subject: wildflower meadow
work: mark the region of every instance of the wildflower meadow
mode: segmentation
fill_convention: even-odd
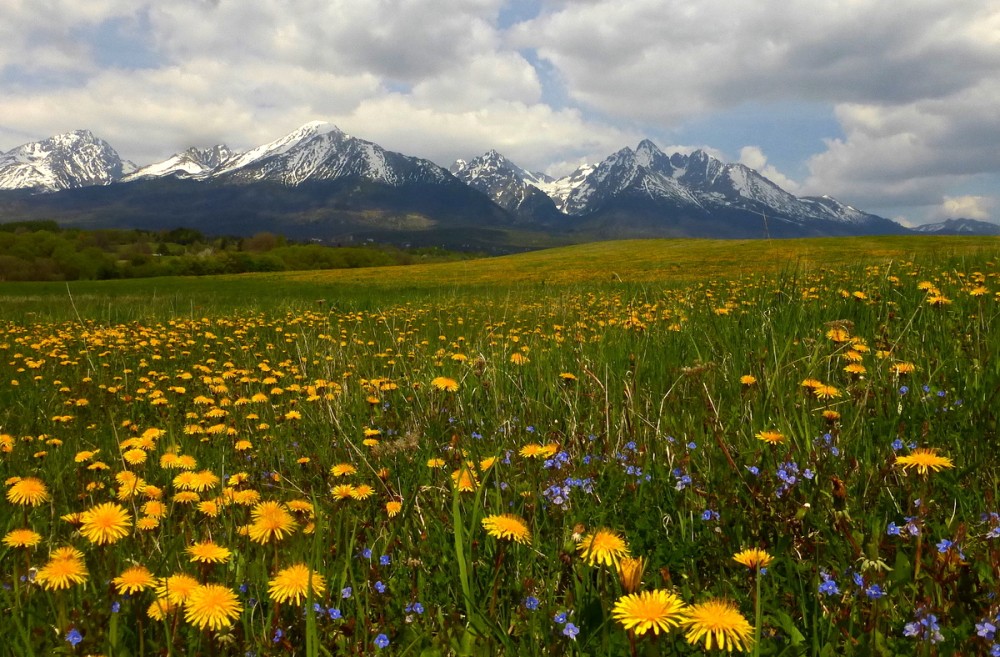
[[[59,284],[0,284],[0,556],[1,652],[20,655],[408,655],[419,657],[454,655],[1000,655],[1000,441],[1000,241],[824,240],[791,244],[688,243],[689,261],[678,260],[671,242],[585,248],[481,261],[337,272]]]

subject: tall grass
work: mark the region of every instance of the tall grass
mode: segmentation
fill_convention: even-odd
[[[525,254],[549,282],[483,283],[490,275],[464,263],[467,287],[431,270],[425,282],[297,282],[289,277],[130,282],[104,286],[2,288],[7,314],[0,327],[0,463],[9,494],[17,478],[37,477],[48,485],[49,498],[36,507],[3,500],[0,532],[29,527],[43,537],[36,547],[1,546],[4,586],[0,627],[18,654],[262,655],[698,654],[677,628],[660,636],[630,634],[611,614],[625,591],[614,568],[587,564],[578,541],[603,526],[625,537],[631,553],[649,561],[642,588],[674,590],[687,604],[726,598],[756,627],[758,654],[989,654],[996,622],[1000,517],[997,513],[998,277],[994,250],[868,258],[861,264],[823,267],[817,262],[847,262],[849,249],[789,243],[786,258],[761,275],[720,267],[665,284],[638,272],[670,266],[624,263],[624,282],[578,273],[557,284],[549,277],[572,266],[559,255]],[[155,590],[123,595],[111,580],[136,563],[160,578],[180,573],[230,588],[243,610],[219,630],[198,629],[180,606],[158,622],[147,615]],[[113,500],[130,513],[127,536],[109,545],[92,543],[74,515]],[[295,518],[294,531],[282,540],[254,541],[247,534],[254,499],[283,502]],[[86,582],[50,591],[36,579],[53,550],[68,544],[83,551]],[[305,562],[326,584],[297,602],[275,600],[269,589],[278,570]],[[219,478],[190,503],[167,454],[185,455]],[[515,514],[531,529],[530,545],[490,537],[480,520],[495,514]],[[208,538],[233,552],[224,564],[192,563],[186,548]],[[924,474],[902,464],[926,446],[955,465]],[[744,547],[761,547],[775,559],[759,576],[731,558]],[[166,507],[157,527],[139,529],[148,501],[159,496]],[[126,470],[143,479],[145,486],[122,487]],[[530,444],[547,450],[540,459],[520,454]],[[352,484],[356,497],[331,494],[341,484]],[[345,463],[355,471],[338,476],[330,468]]]

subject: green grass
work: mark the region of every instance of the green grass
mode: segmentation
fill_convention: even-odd
[[[882,238],[767,242],[653,241],[596,244],[451,265],[275,275],[0,286],[0,465],[4,478],[39,477],[51,496],[36,508],[2,500],[0,532],[29,527],[43,536],[37,548],[0,547],[4,585],[0,628],[17,654],[246,655],[701,654],[677,628],[662,636],[630,636],[610,614],[624,591],[614,568],[587,564],[575,541],[602,527],[614,530],[648,563],[642,589],[671,589],[688,604],[729,599],[760,634],[759,655],[988,654],[991,644],[975,627],[998,613],[997,405],[1000,394],[998,245],[994,240]],[[176,610],[163,623],[147,617],[153,590],[123,597],[110,582],[132,564],[142,564],[159,578],[182,572],[233,590],[244,610],[222,630],[201,630]],[[167,509],[158,526],[101,546],[63,516],[114,500],[137,522],[154,492],[120,490],[126,469],[160,491]],[[313,510],[296,512],[296,531],[281,541],[256,542],[240,531],[253,520],[245,493]],[[59,591],[28,581],[55,548],[69,544],[85,552],[87,582]],[[217,503],[217,516],[174,498],[186,485],[160,458],[176,451],[220,479],[198,494]],[[268,585],[279,569],[305,562],[325,583],[300,603],[272,601]],[[530,546],[495,539],[482,528],[484,516],[516,513],[532,532]],[[934,448],[955,466],[923,475],[894,461],[917,447]],[[209,538],[233,551],[226,564],[191,564],[186,547]],[[731,558],[747,546],[765,549],[775,560],[759,578]],[[907,635],[907,625],[934,614],[941,641]],[[339,499],[330,492],[342,482],[372,487],[366,499]],[[518,455],[529,444],[554,445],[548,461]],[[452,476],[464,469],[476,478],[473,491],[457,491]],[[149,455],[145,463],[130,463],[125,453],[139,444]],[[455,380],[456,393],[434,389],[438,376]],[[757,438],[766,429],[782,433],[776,445]],[[352,464],[355,474],[333,476],[335,464]],[[64,638],[72,628],[84,637],[75,649]],[[390,518],[384,504],[401,500],[400,514]],[[811,393],[807,378],[831,386]]]

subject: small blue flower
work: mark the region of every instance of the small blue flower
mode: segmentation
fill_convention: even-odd
[[[887,528],[887,535],[894,536],[900,536],[900,527],[897,526],[895,522],[890,522]]]
[[[899,451],[899,450],[903,449],[904,445],[903,441],[898,438],[893,441],[892,445],[892,449],[895,451]]]
[[[422,604],[418,601],[419,602],[414,602],[411,606],[411,611],[417,614],[421,614],[424,613],[424,608]]]
[[[836,595],[840,593],[839,587],[834,579],[826,572],[821,572],[821,577],[823,580],[818,587],[818,591],[829,596]]]
[[[904,385],[899,388],[899,394],[902,395],[906,395],[909,391],[909,387]]]
[[[380,561],[380,565],[385,566],[386,566],[390,565],[391,561],[391,557],[388,555],[381,555],[379,561]]]
[[[687,444],[688,449],[693,450],[697,449],[697,444],[693,441],[692,441]]]
[[[948,551],[954,544],[951,540],[947,539],[943,539],[938,542],[936,546],[939,553],[944,553]]]
[[[372,555],[372,550],[369,548],[365,547],[362,551],[361,553],[361,557],[365,559],[371,559]]]
[[[273,643],[279,643],[284,635],[283,630],[279,628],[275,631],[272,639]]]
[[[351,598],[353,591],[352,587],[348,586],[343,588],[341,592],[342,599],[347,599]]]
[[[532,596],[527,596],[524,601],[524,605],[526,609],[533,611],[538,609],[540,602],[536,597]]]
[[[563,634],[571,639],[575,640],[577,635],[579,634],[579,629],[572,623],[567,623],[562,632]]]
[[[120,609],[120,602],[116,601],[112,604],[111,609],[112,613],[119,613]]]
[[[377,592],[381,594],[385,592],[387,588],[385,584],[381,581],[377,581],[374,585],[374,589],[375,588]]]
[[[756,465],[753,465],[749,466],[745,466],[746,468],[752,475],[757,476],[759,475],[759,469]]]
[[[77,628],[73,627],[66,635],[65,640],[71,644],[75,648],[83,639],[82,635]]]
[[[560,612],[555,615],[553,619],[555,623],[561,624],[565,623],[567,619],[567,614],[564,612]]]
[[[327,611],[328,614],[331,620],[338,620],[342,618],[342,613],[340,609],[331,607]]]
[[[879,584],[872,584],[867,588],[865,592],[868,598],[875,600],[882,598],[885,594],[885,592]]]
[[[383,633],[379,633],[374,640],[374,644],[381,649],[388,647],[390,643],[389,638]]]

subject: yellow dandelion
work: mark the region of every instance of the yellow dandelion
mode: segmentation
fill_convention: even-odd
[[[182,491],[176,494],[172,498],[173,502],[180,504],[191,504],[199,502],[201,498],[200,495],[196,492],[188,490],[189,491]]]
[[[111,544],[116,542],[128,534],[128,530],[132,523],[130,515],[124,507],[115,503],[103,503],[86,511],[81,515],[82,523],[80,530],[81,534],[90,541],[99,545]]]
[[[687,608],[679,596],[669,591],[659,589],[655,590],[629,594],[616,601],[611,615],[627,629],[640,636],[651,630],[658,635],[661,631],[665,633],[678,626],[687,619]]]
[[[849,342],[851,338],[849,333],[846,329],[840,328],[831,328],[826,334],[827,338],[836,343],[840,343]]]
[[[177,607],[176,603],[173,603],[166,599],[162,598],[154,601],[147,609],[147,616],[152,619],[158,621],[163,621],[167,616],[175,611]]]
[[[467,467],[463,467],[454,471],[451,476],[454,486],[461,492],[475,492],[478,486],[478,481],[474,473]]]
[[[9,547],[14,548],[22,548],[33,547],[39,544],[42,539],[41,535],[30,529],[14,529],[7,533],[4,537],[2,542]]]
[[[182,604],[199,585],[198,580],[191,576],[183,573],[178,573],[159,580],[155,590],[156,597],[166,600],[173,604]]]
[[[354,486],[350,484],[341,484],[333,487],[330,494],[336,499],[347,499],[353,497],[354,493]]]
[[[46,590],[56,590],[67,589],[72,585],[85,583],[89,574],[84,562],[82,553],[74,548],[70,547],[56,549],[49,561],[37,572],[36,581]]]
[[[764,430],[755,435],[760,440],[773,445],[782,443],[785,441],[785,437],[779,430]]]
[[[838,411],[828,409],[823,411],[821,415],[825,421],[832,424],[839,420],[841,416]]]
[[[434,389],[445,392],[457,392],[459,388],[459,383],[455,380],[451,378],[442,376],[434,378],[431,382],[431,385]]]
[[[278,542],[295,531],[296,521],[281,503],[272,501],[266,501],[256,505],[251,512],[253,521],[248,530],[248,536],[252,541],[263,544],[273,540]]]
[[[624,539],[616,531],[606,528],[600,528],[591,534],[585,535],[576,548],[583,559],[587,561],[589,565],[603,564],[609,566],[616,566],[621,559],[629,555],[629,548]]]
[[[705,602],[693,605],[688,608],[688,617],[680,623],[687,631],[685,637],[689,644],[699,643],[704,638],[704,649],[709,650],[715,647],[721,650],[734,651],[748,651],[753,643],[753,628],[734,605],[729,601],[713,599]]]
[[[927,475],[929,470],[937,471],[954,467],[952,460],[948,457],[938,455],[936,449],[932,448],[917,448],[908,455],[897,457],[895,463],[905,470],[914,469],[921,475]]]
[[[897,375],[907,375],[912,373],[916,370],[916,366],[912,363],[908,362],[896,362],[891,367],[892,372]]]
[[[509,540],[526,545],[531,543],[531,533],[524,519],[516,515],[510,514],[503,514],[499,515],[491,515],[482,519],[482,524],[489,535],[499,539]]]
[[[50,498],[46,484],[40,479],[33,477],[18,478],[19,479],[11,485],[6,494],[7,499],[12,503],[25,506],[39,506]]]
[[[143,531],[149,531],[157,528],[160,524],[158,518],[150,516],[145,516],[136,521],[136,529]]]
[[[773,561],[773,557],[765,551],[759,548],[749,548],[737,553],[733,556],[733,560],[751,569],[765,568]]]
[[[817,386],[813,388],[813,392],[816,397],[820,399],[827,399],[839,397],[841,394],[840,390],[834,386],[823,384],[824,385]]]
[[[272,600],[281,603],[291,601],[295,604],[299,604],[307,598],[311,587],[312,593],[317,598],[325,592],[325,579],[314,571],[310,572],[310,567],[302,562],[279,571],[269,583],[269,595]]]
[[[208,628],[214,630],[227,629],[242,612],[243,608],[237,596],[230,588],[216,584],[204,584],[195,588],[184,602],[185,620],[201,629]]]
[[[519,453],[522,457],[531,458],[543,459],[552,457],[558,450],[558,445],[554,443],[543,445],[536,443],[530,443],[519,449]]]
[[[402,503],[396,500],[392,500],[386,503],[385,507],[388,517],[392,518],[396,516],[402,509]]]
[[[367,484],[362,484],[355,487],[351,493],[351,498],[357,500],[363,500],[369,498],[374,492],[374,488]]]
[[[426,462],[427,467],[432,468],[440,468],[444,467],[445,463],[444,459],[438,458],[431,458]]]
[[[757,383],[757,379],[755,376],[748,374],[741,376],[739,380],[740,383],[745,386],[751,386]]]
[[[357,471],[356,467],[350,464],[344,463],[340,463],[331,467],[330,472],[334,477],[341,477],[355,474]]]
[[[148,455],[143,449],[131,449],[124,452],[122,455],[125,461],[131,465],[138,465],[146,462]]]
[[[646,567],[647,563],[643,557],[624,557],[619,561],[617,569],[620,581],[625,592],[630,594],[635,593],[639,590]]]
[[[146,567],[139,565],[128,568],[112,581],[119,594],[127,595],[131,595],[156,585],[156,580]]]
[[[232,552],[228,549],[209,540],[195,543],[185,549],[190,556],[190,562],[211,563],[225,563],[230,559]]]

